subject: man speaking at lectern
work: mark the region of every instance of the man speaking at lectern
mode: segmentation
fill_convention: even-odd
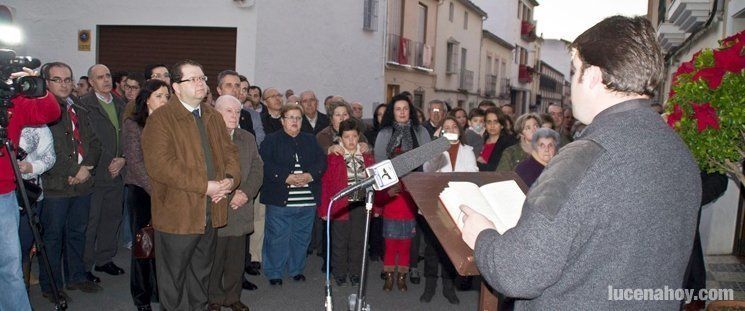
[[[698,168],[690,152],[682,141],[650,107],[650,101],[661,78],[663,59],[651,23],[643,17],[614,16],[605,19],[583,33],[571,44],[572,66],[571,93],[575,117],[588,126],[579,139],[565,146],[551,161],[528,193],[518,225],[500,236],[489,221],[468,207],[461,207],[467,215],[462,237],[474,250],[477,266],[487,282],[498,292],[516,299],[515,310],[553,310],[680,309],[680,300],[625,300],[610,294],[613,289],[677,289],[681,287],[692,245],[701,190]]]

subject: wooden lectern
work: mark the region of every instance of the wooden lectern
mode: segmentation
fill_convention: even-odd
[[[514,180],[523,192],[527,193],[528,188],[515,172],[444,173],[429,173],[413,172],[401,179],[403,183],[417,205],[425,219],[441,244],[458,273],[463,276],[469,276],[480,275],[474,260],[473,250],[462,240],[461,231],[441,204],[438,196],[450,181],[468,181],[480,186],[494,182],[509,180]],[[497,310],[497,298],[482,280],[478,311]]]

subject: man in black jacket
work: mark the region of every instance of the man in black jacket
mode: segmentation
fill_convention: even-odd
[[[117,235],[122,218],[123,198],[123,179],[121,173],[125,163],[120,142],[122,115],[125,104],[122,99],[111,92],[112,86],[111,74],[108,68],[101,64],[95,64],[87,72],[94,91],[80,98],[81,103],[89,112],[91,127],[101,143],[101,155],[94,171],[94,190],[91,199],[91,206],[86,236],[86,243],[84,258],[87,270],[95,264],[95,270],[105,272],[111,275],[118,275],[123,274],[124,270],[114,264],[112,260],[118,248]]]
[[[318,99],[313,91],[308,90],[301,93],[300,98],[300,103],[304,111],[301,130],[308,133],[315,135],[330,125],[330,120],[328,116],[322,113],[317,110],[318,104]]]
[[[63,253],[69,274],[65,281],[68,290],[79,290],[89,293],[100,291],[101,287],[88,279],[83,257],[93,182],[92,173],[94,167],[98,165],[101,149],[100,143],[89,123],[89,111],[80,105],[71,94],[73,88],[72,71],[67,64],[59,62],[46,64],[43,68],[43,74],[47,81],[47,88],[55,96],[61,107],[61,119],[48,125],[53,137],[56,160],[52,168],[42,175],[44,183],[44,211],[41,215],[40,219],[53,277],[57,287],[62,290],[61,258]],[[40,269],[40,283],[43,296],[54,302],[51,292],[51,281],[46,269]],[[66,294],[61,290],[61,295],[66,298]]]

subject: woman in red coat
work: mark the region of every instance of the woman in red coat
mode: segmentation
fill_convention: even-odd
[[[360,134],[355,120],[350,118],[341,122],[339,126],[339,134],[336,144],[343,148],[343,156],[333,152],[327,156],[327,169],[322,178],[322,204],[318,206],[318,216],[325,220],[331,220],[331,261],[334,277],[339,286],[345,286],[347,282],[347,275],[352,286],[358,285],[360,281],[360,275],[365,224],[365,190],[361,189],[335,202],[331,209],[331,217],[327,213],[328,205],[332,197],[347,186],[366,178],[365,168],[374,164],[374,157],[370,154],[361,154],[359,142]]]

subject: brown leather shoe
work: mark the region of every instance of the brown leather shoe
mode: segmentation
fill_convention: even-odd
[[[249,311],[249,307],[242,303],[243,302],[238,301],[238,302],[232,304],[227,307],[233,311]]]
[[[384,272],[384,278],[385,282],[383,288],[384,291],[388,292],[392,290],[393,286],[394,273],[392,272]]]
[[[221,305],[216,303],[209,303],[208,308],[209,311],[221,311]]]
[[[403,292],[405,292],[407,291],[407,287],[406,280],[407,273],[403,273],[399,272],[397,278],[397,285],[399,290]]]

